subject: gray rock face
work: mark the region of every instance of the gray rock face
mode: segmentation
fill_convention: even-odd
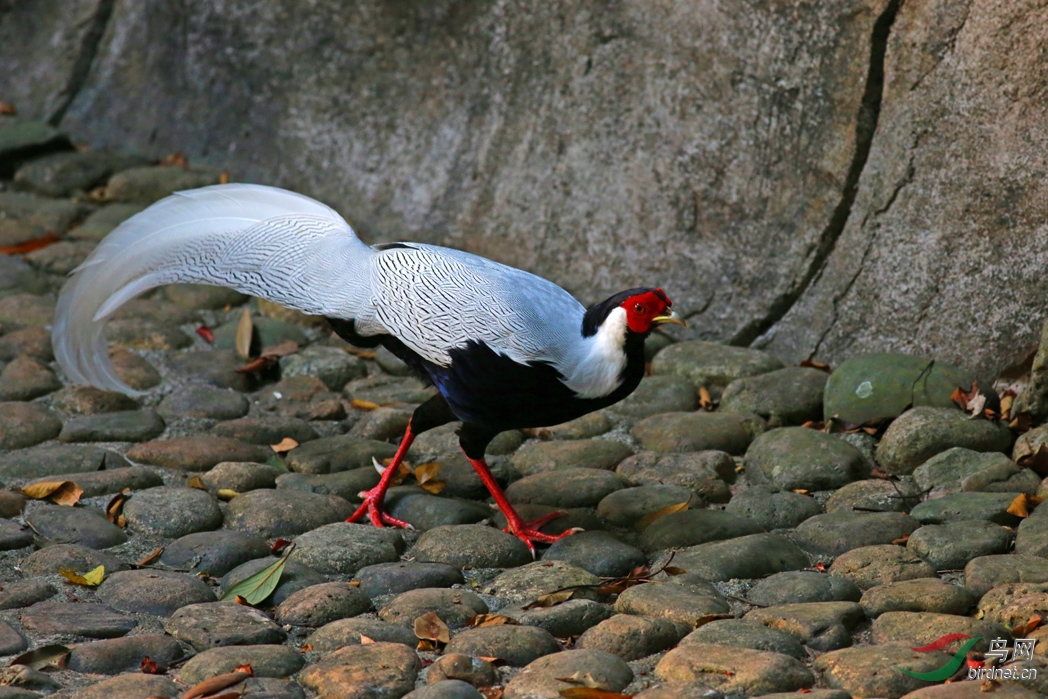
[[[679,3],[656,12],[640,7],[592,8],[568,3],[453,12],[448,6],[388,8],[327,2],[289,18],[280,4],[232,3],[189,13],[164,4],[116,4],[92,68],[62,123],[76,136],[101,145],[109,141],[164,153],[182,149],[193,162],[207,147],[248,176],[285,171],[300,186],[354,212],[353,224],[365,233],[464,243],[511,263],[541,270],[570,287],[597,296],[660,279],[683,310],[709,305],[702,317],[707,332],[727,338],[758,319],[808,272],[803,250],[818,244],[843,192],[855,145],[854,121],[862,96],[870,36],[883,3],[796,8],[725,6],[700,1]],[[253,60],[204,61],[203,56],[246,56],[249,45],[262,52]],[[245,114],[246,124],[199,118],[219,112]],[[39,33],[77,26],[59,12]],[[585,249],[556,230],[587,230]],[[160,40],[169,26],[185,27],[182,42]],[[210,88],[178,77],[207,71]],[[262,65],[299,66],[286,75],[260,71]],[[366,99],[345,99],[347,75]],[[317,55],[320,44],[342,47],[331,55]],[[70,75],[71,65],[50,63],[59,75]],[[542,214],[520,217],[520,205]],[[732,37],[732,51],[722,49],[724,36]],[[499,193],[517,192],[512,202]]]

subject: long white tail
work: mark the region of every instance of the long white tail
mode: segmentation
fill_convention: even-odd
[[[369,299],[368,264],[373,251],[359,240],[342,217],[331,208],[305,196],[273,187],[240,184],[215,186],[177,193],[125,221],[105,238],[66,283],[59,298],[52,333],[55,357],[70,380],[133,395],[137,393],[118,379],[109,360],[105,335],[105,322],[120,306],[147,290],[163,284],[186,282],[225,286],[309,313],[352,319]]]

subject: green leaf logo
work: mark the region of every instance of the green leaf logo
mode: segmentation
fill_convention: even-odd
[[[968,652],[982,637],[976,637],[968,640],[945,665],[933,671],[923,673],[915,672],[896,666],[896,669],[907,675],[926,682],[941,682],[953,676],[965,661]],[[943,637],[927,646],[912,649],[919,652],[928,652],[940,649],[957,638],[952,634]]]

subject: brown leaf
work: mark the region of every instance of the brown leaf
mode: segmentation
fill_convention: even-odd
[[[49,232],[42,236],[12,246],[0,247],[0,254],[11,255],[21,255],[45,248],[55,243],[60,242],[61,238],[55,232]]]
[[[22,493],[26,496],[33,499],[49,499],[60,505],[73,506],[78,502],[84,491],[72,481],[46,481],[22,487]]]
[[[691,500],[684,502],[668,505],[646,515],[637,522],[637,527],[642,529],[647,527],[659,519],[667,515],[687,510]]]
[[[234,370],[240,374],[249,374],[263,370],[277,363],[277,358],[269,356],[261,356]]]
[[[296,353],[299,349],[298,343],[291,341],[286,341],[279,344],[263,348],[260,356],[276,358],[280,358],[286,356]]]
[[[696,619],[694,623],[695,628],[703,626],[714,621],[734,618],[733,614],[720,614],[714,613],[701,616]]]
[[[358,581],[349,581],[347,584],[354,587],[360,587],[360,582]]]
[[[164,546],[156,549],[152,552],[146,556],[137,563],[138,566],[145,566],[149,565],[159,559],[162,554],[164,550]]]
[[[273,556],[277,556],[281,554],[287,546],[291,545],[292,541],[285,538],[277,538],[274,542],[271,548],[271,553]]]
[[[468,626],[477,628],[482,627],[506,625],[519,625],[519,622],[511,617],[497,614],[479,614],[471,620]]]
[[[815,361],[807,358],[800,363],[800,367],[809,368],[813,368],[827,373],[831,373],[831,368],[829,364]]]
[[[701,409],[708,411],[712,411],[715,407],[708,389],[704,386],[699,386],[699,404]]]
[[[951,401],[955,403],[960,409],[965,410],[969,399],[966,391],[958,387],[953,392],[950,397]]]
[[[1017,495],[1007,509],[1008,513],[1021,518],[1025,518],[1029,516],[1031,510],[1044,500],[1036,496],[1027,495],[1025,492]]]
[[[140,667],[140,671],[145,674],[164,674],[164,671],[157,667],[157,663],[147,656],[145,656],[141,662]]]
[[[221,171],[219,179],[219,184],[224,185],[229,183],[229,174],[225,171]]]
[[[1039,476],[1044,477],[1048,476],[1048,445],[1041,443],[1036,452],[1030,453],[1020,456],[1017,460],[1018,466],[1030,469]]]
[[[312,645],[307,643],[299,648],[300,652],[304,653],[312,651],[313,649]]]
[[[249,309],[245,307],[242,313],[237,329],[235,337],[235,348],[238,355],[245,359],[250,359],[250,352],[254,328]]]
[[[560,677],[554,678],[555,680],[583,687],[594,689],[608,689],[608,684],[606,680],[599,680],[594,677],[591,672],[584,673],[580,670],[575,672],[571,675],[566,677]]]
[[[212,330],[206,326],[199,326],[195,332],[200,336],[207,342],[213,344],[214,340],[214,336]]]
[[[438,650],[438,646],[436,642],[431,640],[425,639],[420,639],[416,647],[416,651],[426,651],[430,652]]]
[[[428,462],[421,464],[415,468],[414,473],[420,487],[432,494],[436,495],[443,491],[447,484],[439,478],[441,466],[440,462]]]
[[[435,611],[430,611],[414,620],[413,626],[416,637],[423,640],[430,640],[445,644],[450,643],[450,631],[448,627],[440,618]]]
[[[207,489],[200,476],[194,475],[188,479],[186,483],[187,487],[206,491]]]
[[[185,170],[188,166],[188,161],[182,152],[175,152],[164,157],[159,164],[166,167],[180,167]]]
[[[128,492],[120,492],[110,500],[106,507],[106,517],[109,522],[121,526],[118,522],[123,520],[126,525],[126,523],[121,516],[122,510],[124,505],[129,498]]]
[[[365,635],[360,634],[360,645],[376,643],[373,639]]]
[[[554,606],[564,602],[570,600],[575,592],[575,589],[569,590],[560,590],[543,595],[522,608],[526,610],[536,608],[544,608]]]
[[[73,570],[64,568],[57,569],[57,572],[65,578],[70,583],[87,587],[96,587],[101,584],[105,576],[105,570],[102,564],[92,570],[82,575],[78,574]]]
[[[180,699],[197,699],[209,695],[214,694],[237,684],[253,676],[250,672],[232,672],[215,676],[201,682],[193,686],[180,695]]]
[[[279,444],[271,445],[271,448],[274,452],[281,453],[287,452],[299,446],[299,443],[291,437],[284,437]]]
[[[244,606],[253,606],[244,596],[240,595],[235,595],[233,601],[237,604]]]
[[[350,402],[351,407],[355,409],[369,411],[382,407],[377,403],[361,399],[354,398]]]
[[[662,572],[664,572],[670,576],[675,576],[688,573],[687,570],[674,566],[663,567]]]
[[[1012,635],[1017,638],[1026,636],[1040,626],[1044,620],[1044,618],[1041,612],[1035,612],[1028,620],[1027,624],[1017,626],[1012,629]]]
[[[792,492],[803,495],[811,495],[810,491],[806,489],[793,489]]]
[[[6,102],[0,101],[0,115],[9,116],[13,116],[17,114],[17,110],[15,105]]]
[[[907,534],[899,538],[895,539],[890,543],[896,545],[906,545],[911,535]]]
[[[630,699],[635,695],[631,694],[624,694],[608,690],[588,687],[572,687],[558,691],[564,699]]]
[[[487,699],[502,699],[504,688],[498,685],[478,688],[476,689]]]
[[[35,670],[40,670],[50,665],[64,669],[67,660],[70,653],[70,648],[57,644],[43,646],[19,655],[11,661],[10,665],[23,665]]]

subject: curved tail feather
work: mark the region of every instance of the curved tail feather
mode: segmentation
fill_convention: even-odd
[[[375,253],[357,238],[348,224],[336,211],[308,197],[273,187],[237,184],[213,186],[174,194],[125,221],[108,235],[74,272],[59,296],[52,334],[55,357],[70,380],[133,395],[138,394],[117,377],[108,356],[104,323],[120,306],[140,294],[159,285],[183,282],[225,286],[312,314],[354,319],[369,300],[368,259]]]

